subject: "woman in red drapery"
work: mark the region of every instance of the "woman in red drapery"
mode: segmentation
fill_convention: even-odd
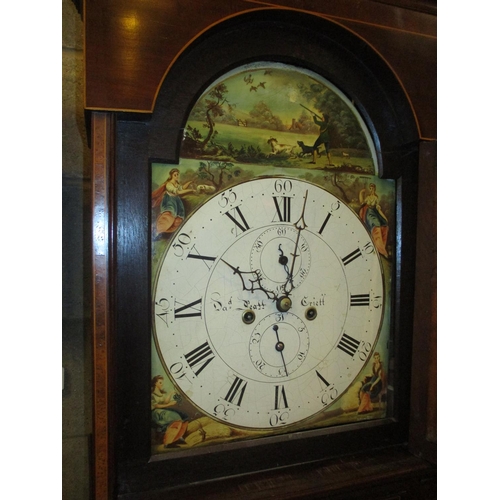
[[[379,199],[376,193],[376,186],[372,182],[369,186],[369,193],[366,195],[366,189],[362,189],[359,194],[359,200],[361,204],[361,208],[359,214],[361,219],[369,230],[373,241],[380,255],[389,258],[389,254],[386,248],[388,233],[388,221],[379,204]]]
[[[169,173],[167,180],[157,189],[152,194],[152,208],[160,207],[160,213],[156,221],[156,231],[157,235],[174,232],[178,228],[185,216],[185,211],[181,196],[192,193],[196,193],[196,189],[191,188],[192,181],[188,181],[183,186],[180,182],[180,173],[178,168],[173,168]]]
[[[359,393],[360,405],[358,409],[358,414],[368,413],[373,411],[372,399],[376,398],[385,388],[385,374],[382,362],[381,362],[379,353],[375,352],[373,357],[372,372],[371,376],[367,376]]]

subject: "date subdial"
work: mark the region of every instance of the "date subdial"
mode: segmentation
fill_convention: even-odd
[[[274,378],[288,377],[298,369],[307,358],[310,342],[308,329],[302,320],[297,316],[289,312],[285,315],[278,313],[265,316],[256,326],[251,335],[249,343],[249,352],[251,361],[255,369],[263,375]]]
[[[273,291],[278,295],[285,293],[285,286],[290,280],[291,264],[296,254],[293,272],[293,288],[297,288],[308,275],[311,263],[310,247],[306,239],[292,226],[278,225],[270,227],[260,234],[252,246],[250,256],[251,269],[260,273],[262,282],[268,289]]]

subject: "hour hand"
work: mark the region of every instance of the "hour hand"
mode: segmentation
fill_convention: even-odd
[[[279,255],[278,262],[283,266],[287,276],[287,279],[289,276],[289,269],[287,263],[288,265],[288,257],[286,257],[281,247],[281,245],[280,243],[278,247]]]
[[[260,290],[266,294],[267,298],[271,299],[275,301],[279,299],[273,291],[266,290],[262,285],[262,277],[260,271],[241,271],[239,267],[235,267],[223,259],[221,257],[221,261],[225,263],[227,266],[233,270],[233,274],[237,274],[242,282],[243,291],[249,291],[253,293],[257,290]]]

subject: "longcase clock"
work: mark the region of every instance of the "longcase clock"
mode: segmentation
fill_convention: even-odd
[[[361,36],[318,14],[278,8],[231,14],[200,33],[177,54],[158,85],[152,110],[110,109],[92,111],[94,164],[95,367],[96,437],[97,497],[156,498],[176,492],[192,498],[231,498],[245,486],[236,478],[247,477],[248,498],[268,498],[277,486],[281,498],[300,498],[337,493],[339,498],[355,498],[369,486],[375,494],[401,494],[400,482],[387,482],[383,464],[391,463],[400,480],[423,492],[426,477],[433,484],[433,465],[409,453],[408,440],[418,449],[419,431],[411,422],[412,356],[426,344],[420,336],[414,344],[415,278],[419,213],[418,176],[433,160],[421,143],[419,124],[407,92],[387,62]],[[380,461],[378,472],[364,479],[341,468],[354,455],[362,465]],[[271,480],[260,494],[251,486],[265,477]],[[285,480],[294,473],[304,476],[303,483]],[[313,470],[328,477],[320,488]],[[334,479],[330,466],[341,471]]]

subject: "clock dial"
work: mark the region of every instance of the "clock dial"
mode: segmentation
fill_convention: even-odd
[[[264,177],[242,183],[210,198],[185,221],[172,240],[161,264],[154,287],[155,331],[157,345],[165,367],[185,397],[206,414],[235,426],[259,429],[270,429],[294,424],[318,413],[342,395],[360,372],[377,340],[383,313],[383,277],[378,254],[367,231],[355,213],[334,195],[316,185],[295,179]]]

